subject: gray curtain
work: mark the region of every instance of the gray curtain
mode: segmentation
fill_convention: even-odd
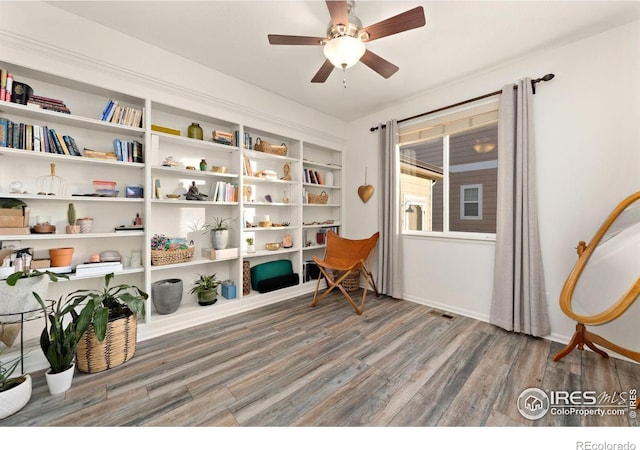
[[[396,119],[386,123],[381,139],[381,155],[379,167],[379,174],[380,186],[375,188],[379,190],[379,224],[380,238],[378,243],[377,258],[376,284],[380,293],[399,299],[402,295],[402,279],[400,271],[401,251],[401,245],[398,210],[400,201],[400,188],[399,153],[397,148],[398,140],[398,125]]]
[[[516,90],[511,84],[503,88],[499,104],[498,147],[498,201],[494,279],[490,322],[507,330],[537,336],[549,335],[550,327],[546,299],[545,281],[539,241],[536,184],[536,157],[533,139],[532,94],[531,80],[527,78],[518,83]]]

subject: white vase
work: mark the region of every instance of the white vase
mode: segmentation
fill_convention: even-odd
[[[0,393],[0,420],[5,418],[13,414],[23,408],[27,404],[31,397],[32,391],[32,381],[31,376],[27,374],[24,381],[11,389]]]
[[[329,186],[333,186],[334,182],[334,177],[333,172],[326,172],[325,175],[325,180],[324,178],[325,185]]]
[[[247,247],[247,253],[254,253],[256,252],[256,248],[255,244],[248,244]]]
[[[63,393],[67,391],[71,386],[75,370],[75,365],[73,362],[70,368],[62,372],[54,374],[49,370],[45,373],[46,379],[50,394],[55,395]]]
[[[211,230],[210,234],[212,247],[217,250],[225,249],[227,247],[229,238],[229,230]]]

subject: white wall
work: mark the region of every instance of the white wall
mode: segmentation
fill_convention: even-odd
[[[473,77],[457,81],[349,124],[348,150],[346,164],[351,176],[346,179],[347,235],[365,235],[377,230],[377,210],[379,199],[375,194],[366,205],[356,196],[356,189],[363,181],[362,167],[368,166],[369,182],[378,188],[378,149],[382,131],[370,132],[370,128],[393,118],[401,119],[500,89],[504,85],[526,77],[536,78],[550,72],[557,76],[551,81],[539,84],[534,100],[535,132],[538,169],[540,227],[553,339],[568,343],[576,324],[562,313],[558,304],[560,291],[577,258],[575,247],[579,240],[589,241],[617,203],[640,189],[640,48],[640,22],[636,22],[545,52],[529,55],[511,63]],[[485,242],[441,240],[436,238],[405,237],[403,243],[404,297],[485,320],[489,318],[492,287],[493,245]],[[640,348],[640,338],[632,321],[640,305],[634,305],[634,309],[617,321],[591,330],[614,342],[637,352]],[[617,299],[591,299],[592,312],[600,312]],[[625,261],[638,267],[636,274],[640,277],[640,262]]]

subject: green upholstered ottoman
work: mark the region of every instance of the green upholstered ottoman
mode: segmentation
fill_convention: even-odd
[[[298,284],[298,274],[293,273],[293,268],[290,260],[276,260],[252,266],[250,270],[251,285],[253,289],[261,293],[267,292],[286,287]]]

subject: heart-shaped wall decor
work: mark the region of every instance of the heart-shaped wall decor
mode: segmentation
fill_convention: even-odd
[[[362,185],[358,187],[358,194],[362,201],[365,203],[370,199],[373,194],[374,190],[373,186],[371,185]]]

